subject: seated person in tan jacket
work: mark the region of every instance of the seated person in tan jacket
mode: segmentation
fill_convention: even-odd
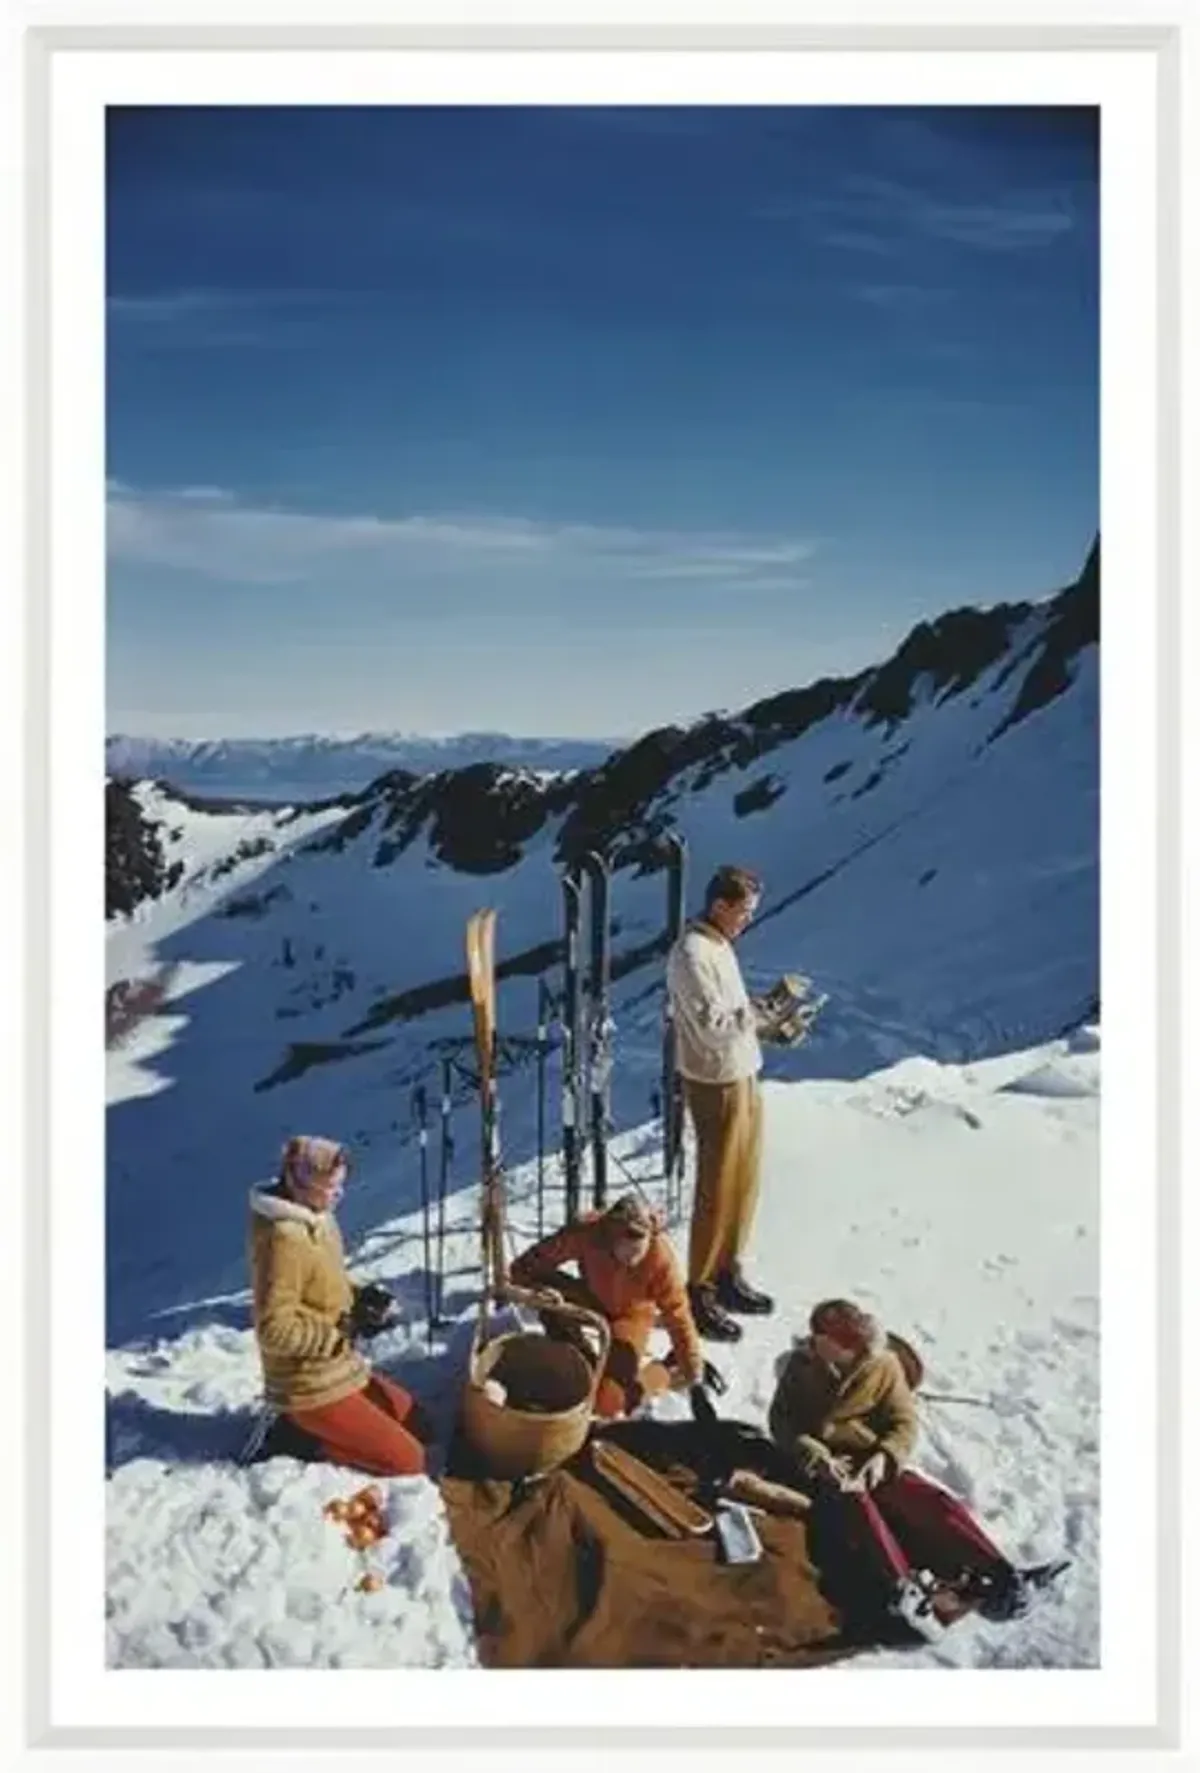
[[[645,1396],[667,1389],[674,1375],[660,1362],[644,1360],[650,1335],[660,1316],[670,1336],[679,1383],[689,1386],[699,1385],[705,1376],[703,1354],[680,1265],[655,1213],[634,1193],[621,1196],[604,1214],[589,1213],[528,1249],[512,1264],[511,1279],[518,1286],[551,1290],[568,1301],[586,1306],[609,1320],[612,1338],[607,1364],[597,1392],[596,1413],[610,1418],[632,1410]],[[580,1279],[562,1271],[561,1265],[572,1261],[579,1265]],[[546,1328],[555,1332],[554,1313],[545,1313]]]
[[[419,1407],[403,1387],[371,1367],[354,1346],[356,1335],[387,1326],[382,1321],[369,1322],[365,1307],[378,1289],[355,1287],[347,1272],[341,1239],[333,1211],[345,1185],[349,1163],[342,1147],[330,1139],[296,1136],[285,1145],[280,1176],[273,1187],[251,1192],[249,1253],[253,1288],[253,1314],[267,1402],[303,1433],[332,1462],[379,1475],[413,1475],[424,1471],[428,1429]]]
[[[923,1636],[932,1638],[965,1612],[975,1609],[993,1619],[1011,1618],[1027,1605],[1032,1593],[1062,1571],[1062,1562],[1018,1571],[957,1496],[909,1467],[919,1428],[915,1399],[902,1364],[875,1318],[848,1300],[830,1299],[812,1309],[809,1336],[797,1343],[783,1365],[769,1413],[769,1430],[797,1482],[814,1493],[814,1552],[822,1562],[826,1547],[850,1574],[849,1589],[872,1610],[897,1613]]]

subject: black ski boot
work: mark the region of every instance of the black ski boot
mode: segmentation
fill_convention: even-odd
[[[696,1328],[701,1337],[710,1340],[734,1342],[740,1339],[742,1334],[741,1326],[723,1309],[718,1301],[716,1289],[711,1284],[689,1286],[688,1293]]]
[[[731,1270],[719,1276],[716,1285],[717,1300],[726,1311],[747,1315],[767,1315],[774,1311],[775,1303],[772,1297],[750,1286],[746,1281],[739,1268],[735,1265]]]
[[[990,1622],[1005,1623],[1025,1615],[1050,1585],[1069,1568],[1071,1559],[1060,1559],[1021,1569],[1011,1567],[980,1575],[976,1580],[975,1593],[978,1613]]]

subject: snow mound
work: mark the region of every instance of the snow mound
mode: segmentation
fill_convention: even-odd
[[[1043,1063],[1002,1086],[1006,1093],[1031,1095],[1052,1098],[1097,1097],[1099,1093],[1099,1080],[1098,1067],[1092,1064],[1073,1062],[1065,1056]]]
[[[362,1486],[362,1475],[278,1458],[245,1470],[227,1463],[174,1468],[156,1460],[138,1459],[119,1467],[108,1483],[107,1662],[120,1667],[474,1667],[470,1591],[451,1541],[438,1490],[426,1477],[380,1481],[389,1536],[369,1554],[350,1550],[337,1526],[322,1517],[323,1505]],[[376,1592],[361,1592],[357,1585],[368,1569],[383,1578]]]

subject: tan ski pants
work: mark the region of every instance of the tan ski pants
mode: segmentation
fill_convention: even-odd
[[[695,1128],[697,1144],[697,1176],[690,1233],[688,1278],[691,1285],[712,1284],[718,1275],[739,1262],[751,1228],[759,1190],[762,1132],[762,1098],[757,1077],[712,1084],[684,1078],[685,1095]]]

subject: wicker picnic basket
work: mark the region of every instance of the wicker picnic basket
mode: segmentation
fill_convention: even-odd
[[[520,1330],[487,1336],[487,1293],[481,1303],[460,1410],[460,1422],[465,1439],[479,1455],[489,1475],[509,1479],[540,1475],[566,1462],[583,1446],[590,1429],[596,1390],[607,1359],[610,1337],[609,1324],[598,1314],[539,1293],[502,1284],[494,1291],[497,1303],[515,1304],[573,1319],[595,1331],[598,1343],[594,1359],[589,1359],[579,1346],[536,1331]],[[504,1387],[505,1402],[495,1402],[482,1388],[489,1379]]]

